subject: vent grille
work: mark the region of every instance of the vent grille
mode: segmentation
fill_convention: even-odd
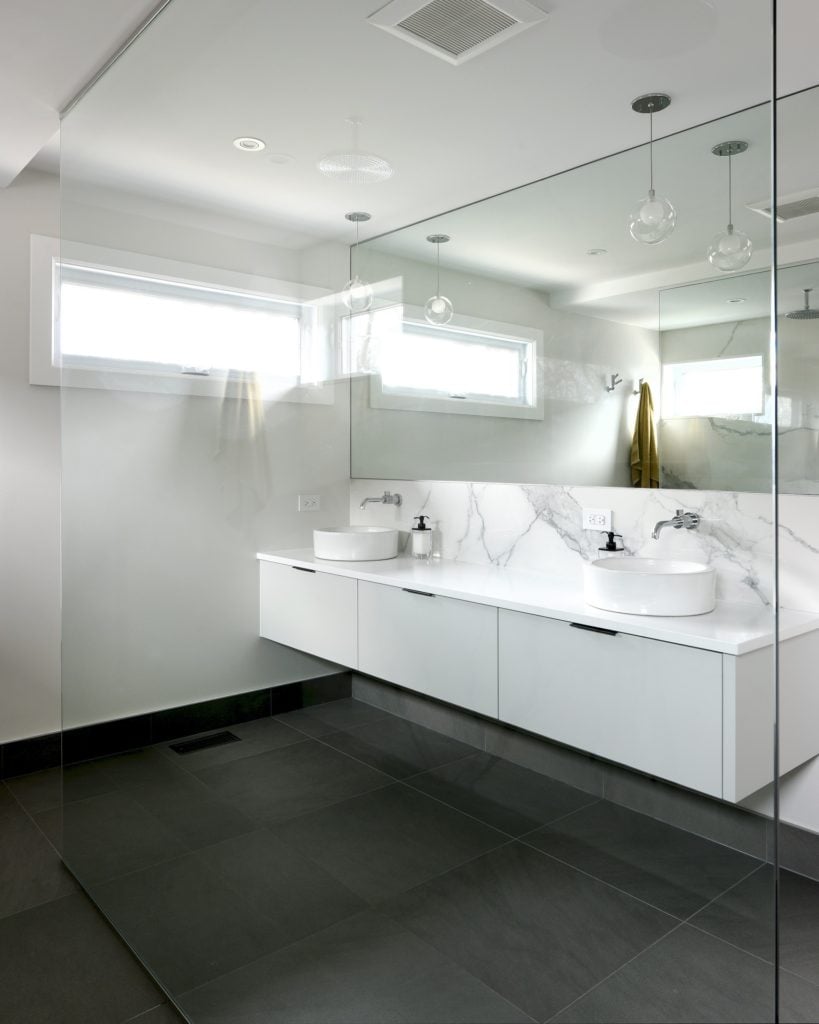
[[[819,213],[819,188],[808,191],[784,196],[779,198],[776,207],[776,219],[780,223]],[[763,201],[748,204],[749,208],[769,218],[771,217],[771,202]]]
[[[495,46],[521,31],[546,19],[547,13],[525,0],[499,0],[495,3],[484,0],[431,0],[425,3],[421,0],[394,0],[369,17],[368,22],[453,64],[459,64]]]
[[[424,41],[454,56],[458,56],[517,24],[513,18],[482,0],[433,0],[428,4],[401,22],[398,27]]]

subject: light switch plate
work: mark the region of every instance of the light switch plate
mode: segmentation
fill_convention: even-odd
[[[320,510],[321,501],[319,495],[312,494],[314,495],[298,495],[298,512],[315,512]]]
[[[607,531],[612,531],[612,509],[601,509],[583,508],[582,513],[582,524],[584,530]]]

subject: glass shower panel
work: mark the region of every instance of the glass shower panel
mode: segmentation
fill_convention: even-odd
[[[649,153],[625,125],[614,155],[376,237],[350,250],[345,213],[417,186],[427,218],[444,163],[429,160],[429,134],[404,132],[402,159],[429,170],[372,187],[323,181],[314,167],[348,105],[377,106],[395,46],[426,82],[433,56],[385,32],[363,35],[342,5],[173,0],[63,119],[62,226],[52,265],[54,340],[38,357],[44,377],[60,376],[63,438],[63,652],[64,800],[60,842],[67,864],[113,926],[191,1024],[312,1021],[774,1021],[774,588],[770,243],[770,129],[765,0],[745,3],[741,25],[760,78],[737,89],[736,113],[683,105],[717,64],[689,53],[721,41],[732,14],[704,2],[684,25],[671,4],[656,14],[657,42],[672,40],[679,85],[667,130],[657,117],[653,160],[680,222],[661,247],[630,240],[626,219],[649,174]],[[586,603],[582,572],[607,556],[605,529],[622,569],[674,572],[654,593],[664,599],[686,569],[706,605],[715,568],[717,611],[675,616],[663,608]],[[346,567],[313,558],[313,527],[390,525],[406,534],[420,514],[435,526],[434,559]],[[743,272],[722,276],[704,261],[708,240],[724,227],[727,179],[713,147],[740,138],[750,146],[733,160],[734,221],[755,249]],[[495,89],[499,50],[461,68],[440,64],[450,86]],[[602,4],[586,0],[579,41],[587,53],[587,24],[599,22],[607,60],[629,43]],[[258,553],[270,603],[306,637],[286,646],[264,637]],[[810,420],[809,371],[801,362],[778,404],[800,428]],[[809,487],[809,437],[789,437],[789,480]],[[510,39],[534,75],[547,66],[533,30]],[[428,125],[428,105],[396,88],[407,122]],[[321,647],[353,615],[347,657]],[[344,290],[354,270],[371,291],[362,310]],[[444,294],[455,311],[444,323],[424,310]],[[267,151],[237,138],[245,131],[268,132]],[[791,964],[787,988],[812,983]],[[806,620],[796,615],[785,628],[799,638]],[[359,61],[340,42],[354,30]]]
[[[808,182],[815,169],[814,141],[819,123],[819,86],[782,96],[777,103],[777,272],[776,276],[777,426],[776,484],[778,493],[779,687],[778,883],[781,1020],[819,1017],[819,826],[816,754],[819,747],[815,669],[819,633],[809,631],[794,637],[789,627],[796,608],[815,617],[819,607],[819,567],[814,540],[819,483],[819,419],[819,316],[815,300],[819,292],[819,232]],[[780,89],[783,93],[790,52],[780,47]],[[780,5],[780,22],[794,13],[793,5]],[[765,792],[765,805],[769,809],[776,794]],[[796,46],[794,37],[783,31],[779,37]]]

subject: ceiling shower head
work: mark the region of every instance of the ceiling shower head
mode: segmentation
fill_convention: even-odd
[[[812,288],[804,288],[805,300],[804,308],[786,313],[787,318],[798,320],[806,320],[819,319],[819,309],[811,309],[809,302],[809,296]]]

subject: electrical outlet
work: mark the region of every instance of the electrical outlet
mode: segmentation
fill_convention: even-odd
[[[315,512],[320,510],[321,500],[319,495],[311,494],[313,495],[298,495],[298,512]]]
[[[612,530],[612,509],[591,509],[584,508],[582,511],[582,522],[584,530],[608,531]]]

